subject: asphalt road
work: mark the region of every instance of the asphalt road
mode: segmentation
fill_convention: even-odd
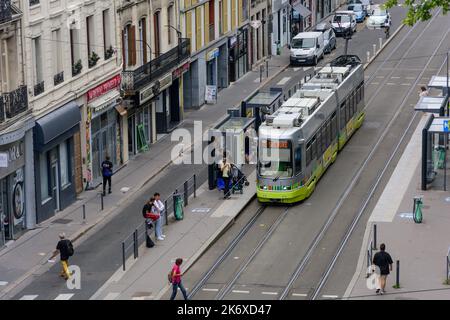
[[[413,118],[413,106],[417,101],[418,85],[427,83],[430,77],[438,72],[445,58],[444,53],[449,50],[450,40],[449,34],[450,20],[441,15],[428,22],[419,24],[413,29],[405,27],[366,71],[366,121],[340,154],[337,160],[320,181],[313,195],[303,203],[289,208],[274,232],[266,240],[264,236],[268,229],[266,219],[271,219],[266,215],[260,217],[253,230],[249,232],[196,295],[194,299],[215,299],[228,287],[225,299],[277,299],[289,281],[312,244],[316,245],[302,271],[288,292],[287,299],[307,299],[311,297],[353,219],[360,209],[373,185],[387,164],[387,169],[377,189],[324,287],[319,293],[319,298],[341,297],[355,271],[365,225],[371,208],[375,203],[418,122],[419,117]],[[227,236],[217,242],[217,249],[214,245],[209,252],[190,269],[184,280],[185,286],[190,288],[194,286],[226,245]],[[356,34],[350,48],[361,56],[371,47],[371,31],[365,30]],[[316,237],[333,212],[336,216],[320,240],[316,242]],[[254,214],[257,204],[252,204],[255,208],[248,209],[242,216],[243,222]],[[387,162],[400,142],[398,150],[391,162]],[[259,241],[264,241],[263,246],[254,252]],[[283,208],[272,208],[277,216]],[[357,175],[358,169],[365,165],[361,174]],[[229,232],[236,235],[237,230],[233,228]],[[406,137],[405,141],[400,140],[404,133]],[[242,272],[235,280],[237,271]],[[393,14],[395,22],[399,18]],[[410,129],[405,131],[412,121]],[[337,207],[341,199],[345,200]]]

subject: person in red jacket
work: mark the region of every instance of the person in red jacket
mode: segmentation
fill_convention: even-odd
[[[174,265],[173,265],[171,273],[172,277],[172,285],[173,291],[170,300],[174,300],[176,296],[177,292],[177,289],[180,288],[185,300],[188,300],[187,294],[185,289],[183,285],[182,284],[181,278],[183,274],[182,273],[180,267],[183,261],[183,259],[179,258],[177,258]]]

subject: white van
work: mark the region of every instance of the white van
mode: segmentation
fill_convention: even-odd
[[[310,64],[316,65],[319,59],[323,58],[324,54],[324,38],[322,32],[303,32],[298,34],[292,39],[290,47],[290,60],[291,64]]]
[[[330,22],[334,31],[336,35],[341,35],[345,33],[350,29],[354,32],[356,32],[356,25],[357,27],[356,17],[355,13],[352,11],[336,11],[336,13],[333,18],[334,19]]]

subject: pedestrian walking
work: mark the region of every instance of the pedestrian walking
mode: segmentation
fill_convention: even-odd
[[[419,93],[419,96],[428,96],[429,94],[429,93],[426,87],[425,86],[421,86]]]
[[[224,182],[224,199],[226,199],[230,198],[230,194],[229,189],[230,178],[231,164],[227,161],[226,157],[225,153],[220,168],[222,174],[222,178]]]
[[[162,217],[164,213],[165,209],[165,207],[162,201],[161,200],[160,194],[156,192],[154,195],[154,205],[156,208],[159,215],[159,218],[155,221],[156,235],[158,240],[160,241],[164,240],[166,236],[162,233]]]
[[[60,273],[60,276],[64,278],[65,280],[69,279],[71,274],[69,271],[69,257],[71,257],[74,253],[73,245],[71,241],[67,239],[65,233],[62,233],[58,235],[60,239],[57,244],[56,249],[54,253],[54,255],[60,254],[60,258],[62,269]]]
[[[171,270],[171,272],[169,276],[169,280],[172,284],[172,290],[173,288],[172,294],[170,300],[174,300],[177,294],[177,291],[179,287],[186,301],[187,299],[188,301],[187,293],[182,283],[181,277],[183,276],[182,272],[180,267],[183,261],[183,259],[179,258],[177,258]]]
[[[103,196],[107,195],[106,194],[105,192],[106,188],[106,184],[107,182],[109,187],[108,192],[110,195],[111,191],[111,177],[113,173],[112,168],[113,170],[113,165],[111,161],[110,162],[110,157],[107,155],[101,165],[102,169],[103,183]]]
[[[385,245],[383,242],[380,246],[380,251],[376,253],[374,257],[373,258],[373,264],[379,268],[379,270],[380,274],[378,276],[379,280],[378,282],[379,286],[376,290],[377,295],[378,294],[383,294],[385,293],[385,289],[387,278],[387,277],[392,269],[393,260],[392,259],[390,255],[390,254],[385,251]]]
[[[145,217],[146,237],[146,245],[149,249],[150,248],[154,246],[154,242],[152,241],[148,231],[153,227],[152,212],[152,208],[154,207],[153,203],[154,201],[153,197],[147,201],[143,207],[142,212],[144,219]]]

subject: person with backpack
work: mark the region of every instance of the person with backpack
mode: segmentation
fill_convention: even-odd
[[[73,256],[74,252],[74,250],[72,242],[68,239],[66,239],[65,233],[58,234],[60,239],[57,244],[56,249],[54,253],[54,255],[60,254],[60,259],[62,267],[62,269],[60,273],[60,276],[67,280],[70,278],[71,274],[69,271],[69,257]]]
[[[146,232],[146,245],[149,249],[150,248],[154,246],[154,244],[148,232],[152,227],[153,229],[153,222],[155,218],[156,220],[156,216],[154,213],[155,209],[154,208],[154,199],[152,196],[147,202],[144,206],[142,210],[143,217],[145,218]]]
[[[183,274],[182,273],[180,267],[183,261],[183,259],[181,258],[177,258],[168,276],[169,280],[169,281],[172,285],[172,290],[173,288],[172,294],[170,300],[174,300],[177,294],[178,287],[181,291],[185,300],[188,300],[187,292],[182,284],[181,278]]]
[[[106,194],[106,185],[108,182],[109,190],[108,188],[108,193],[111,194],[111,178],[113,174],[112,168],[113,170],[113,165],[111,161],[110,162],[110,158],[108,155],[104,158],[106,158],[106,160],[102,162],[101,167],[102,171],[103,183],[103,196],[107,195]]]
[[[158,192],[157,191],[154,195],[154,203],[153,203],[156,209],[156,213],[160,216],[159,217],[155,222],[156,234],[157,240],[161,241],[165,239],[166,236],[162,233],[162,215],[164,214],[165,208],[165,207]]]

